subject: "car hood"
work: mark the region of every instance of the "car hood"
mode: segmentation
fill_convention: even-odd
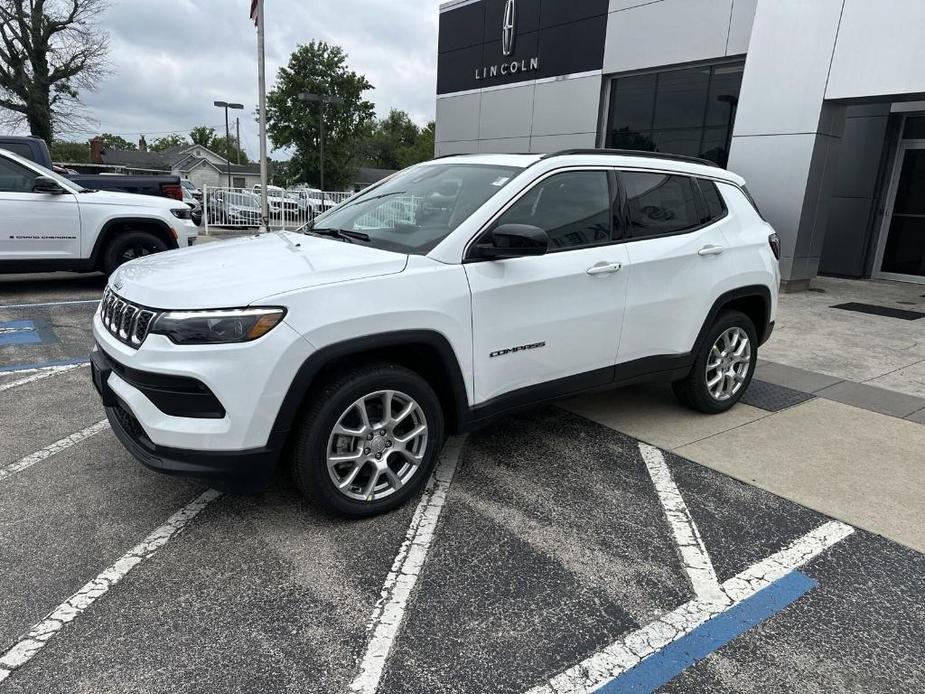
[[[123,298],[148,307],[162,309],[197,309],[243,307],[276,295],[317,286],[403,272],[408,256],[332,239],[324,239],[291,232],[275,232],[162,253],[126,263],[112,277],[109,284]]]
[[[136,207],[146,207],[159,210],[182,209],[184,203],[176,199],[158,196],[143,195],[125,192],[96,190],[96,191],[77,194],[77,199],[80,205],[120,205]]]

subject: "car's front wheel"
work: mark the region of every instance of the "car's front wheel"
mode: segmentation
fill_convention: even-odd
[[[294,479],[299,489],[314,503],[332,513],[350,517],[363,517],[384,513],[401,505],[418,492],[426,482],[443,442],[444,431],[443,414],[439,399],[425,380],[415,372],[397,365],[384,364],[370,366],[344,373],[330,380],[311,395],[312,401],[303,418],[292,461]]]
[[[103,261],[103,268],[106,274],[110,275],[120,266],[126,262],[142,257],[162,252],[168,250],[167,244],[161,239],[153,234],[143,231],[131,231],[116,234],[104,250]]]
[[[738,311],[728,311],[721,314],[713,324],[687,377],[672,384],[675,394],[682,404],[699,411],[710,414],[717,414],[726,411],[739,401],[751,382],[757,361],[757,337],[754,324],[748,316]]]

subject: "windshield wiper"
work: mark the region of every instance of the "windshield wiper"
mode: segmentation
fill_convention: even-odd
[[[396,195],[401,195],[406,193],[406,191],[394,191],[392,192],[385,193],[378,195],[364,198],[363,201],[367,201],[380,199]]]
[[[348,241],[353,240],[359,240],[365,242],[370,242],[371,238],[368,234],[351,230],[324,228],[319,229],[311,228],[308,233],[326,237],[335,238]]]

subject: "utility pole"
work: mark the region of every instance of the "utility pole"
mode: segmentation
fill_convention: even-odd
[[[266,88],[265,65],[265,17],[263,0],[252,0],[251,7],[251,17],[257,26],[258,67],[259,117],[259,144],[261,191],[261,232],[269,231],[268,190],[268,172],[266,130]]]
[[[225,156],[227,165],[226,169],[227,173],[227,180],[228,188],[232,188],[232,180],[230,154],[229,150],[231,145],[228,109],[233,109],[240,110],[244,108],[243,104],[235,103],[230,103],[223,101],[215,101],[214,106],[224,109],[225,113],[226,137],[226,147]]]
[[[236,145],[237,149],[236,156],[236,162],[239,166],[241,163],[241,151],[240,128],[240,119],[236,117]]]
[[[320,136],[319,149],[320,160],[319,164],[320,168],[320,189],[323,194],[324,190],[324,119],[325,109],[328,104],[340,105],[344,103],[343,99],[339,97],[322,95],[308,92],[299,93],[299,99],[308,102],[315,102],[319,103],[319,132]]]

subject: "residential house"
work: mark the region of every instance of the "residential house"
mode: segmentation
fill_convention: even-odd
[[[238,165],[227,160],[204,146],[195,144],[175,146],[160,152],[149,151],[142,136],[137,150],[124,150],[107,147],[98,137],[90,142],[92,168],[113,173],[134,174],[172,174],[191,180],[198,188],[228,186],[228,176],[230,172],[232,187],[250,189],[260,183],[260,164]]]

